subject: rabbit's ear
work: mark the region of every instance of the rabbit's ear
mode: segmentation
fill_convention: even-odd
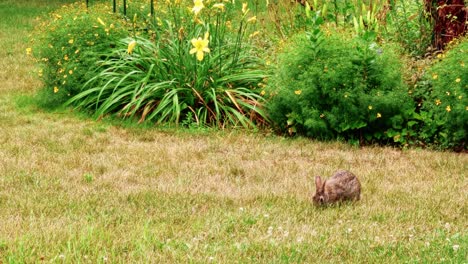
[[[317,189],[321,189],[323,187],[322,180],[320,176],[315,176],[315,184]]]

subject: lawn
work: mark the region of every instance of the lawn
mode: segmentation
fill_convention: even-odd
[[[0,263],[34,263],[38,262],[83,263],[129,263],[140,262],[163,263],[402,263],[467,263],[468,231],[467,217],[468,155],[417,149],[402,150],[385,147],[355,147],[342,143],[325,143],[302,139],[288,139],[267,134],[232,130],[219,131],[203,130],[175,130],[116,125],[111,122],[84,118],[67,110],[48,112],[34,106],[33,94],[41,87],[33,60],[25,54],[36,16],[58,5],[58,1],[7,1],[0,2]],[[330,176],[339,168],[351,170],[360,178],[363,190],[361,202],[326,208],[316,208],[311,203],[314,175]]]

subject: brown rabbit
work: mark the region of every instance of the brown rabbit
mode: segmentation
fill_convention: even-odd
[[[359,181],[357,177],[352,173],[344,170],[340,170],[335,173],[331,178],[322,182],[321,176],[315,176],[316,192],[313,198],[314,204],[319,205],[324,205],[347,200],[353,200],[355,201],[360,199],[361,186]]]

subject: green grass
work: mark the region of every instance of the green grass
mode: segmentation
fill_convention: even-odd
[[[240,131],[207,131],[154,129],[116,126],[109,122],[98,122],[78,117],[67,110],[51,113],[35,108],[31,97],[41,84],[34,73],[34,62],[26,56],[27,41],[35,16],[47,10],[46,6],[59,1],[33,1],[34,10],[26,9],[23,2],[9,1],[0,3],[0,33],[0,222],[0,263],[62,262],[67,263],[127,263],[140,262],[163,263],[238,263],[466,263],[468,242],[467,229],[467,186],[468,156],[464,154],[374,147],[356,148],[340,143],[322,143],[301,139],[292,140],[261,134],[251,134]],[[329,176],[338,168],[350,169],[361,179],[363,190],[362,200],[358,203],[323,209],[314,208],[309,201],[314,190],[313,175]]]

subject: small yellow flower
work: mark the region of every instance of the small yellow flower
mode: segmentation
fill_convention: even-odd
[[[326,116],[323,114],[324,113],[320,114],[320,118],[324,118]]]
[[[72,75],[73,74],[73,70],[69,70],[69,74]]]
[[[227,28],[231,29],[232,28],[232,24],[231,21],[226,21],[225,25],[226,25]]]
[[[264,96],[266,94],[265,90],[262,90],[260,94],[262,96]]]
[[[242,6],[242,12],[244,15],[248,13],[249,9],[248,8],[248,4],[247,3],[243,3]]]
[[[64,58],[65,61],[68,61],[69,59],[68,55],[65,55]]]
[[[106,25],[102,19],[98,18],[97,19],[97,20],[101,25],[106,26]]]
[[[157,24],[158,26],[162,26],[163,25],[162,20],[158,17],[156,18]]]
[[[347,98],[348,98],[348,94],[345,94],[344,97]]]
[[[373,106],[369,105],[368,108],[370,110],[374,109],[373,108]]]
[[[260,32],[258,31],[256,31],[249,35],[249,38],[252,38],[257,36],[257,34],[258,36]]]
[[[446,92],[447,96],[450,96],[450,92],[448,91]]]
[[[75,54],[78,54],[80,51],[78,48],[75,52]]]
[[[461,81],[461,78],[458,78],[454,81],[458,83]]]
[[[26,51],[27,55],[31,55],[32,53],[32,48],[27,48]]]
[[[246,21],[249,23],[255,23],[257,19],[256,16],[254,16],[250,18]]]
[[[468,111],[468,106],[466,106],[465,110]]]
[[[437,74],[433,74],[432,77],[435,81],[438,77],[438,75]]]
[[[128,54],[132,54],[137,44],[138,43],[134,40],[132,40],[128,45],[127,52]]]
[[[56,93],[60,90],[59,89],[56,85],[54,88],[54,93]]]
[[[465,67],[465,66],[464,62],[461,62],[460,65],[461,67]]]
[[[74,43],[74,39],[70,39],[68,42],[69,44],[73,44]]]
[[[202,61],[204,57],[204,52],[209,53],[210,51],[209,47],[208,49],[209,39],[208,41],[209,33],[207,32],[206,31],[204,39],[200,38],[196,39],[195,38],[191,40],[191,42],[194,48],[191,49],[189,53],[192,54],[196,53],[196,56],[197,60]]]
[[[303,92],[301,90],[297,90],[294,92],[296,95],[299,95]]]
[[[441,104],[441,100],[440,99],[436,99],[438,100],[435,100],[435,103],[437,106]]]
[[[462,99],[462,95],[458,96],[458,99],[461,100]]]
[[[204,7],[203,0],[194,0],[193,2],[194,4],[194,8],[193,6],[192,11],[195,15],[199,15],[198,14]]]
[[[379,118],[381,118],[383,116],[379,113],[377,113],[376,117]]]
[[[446,111],[449,112],[451,111],[451,108],[449,104],[446,108]]]
[[[225,9],[225,5],[222,3],[217,3],[213,5],[213,8],[220,9],[222,11],[226,10]]]

